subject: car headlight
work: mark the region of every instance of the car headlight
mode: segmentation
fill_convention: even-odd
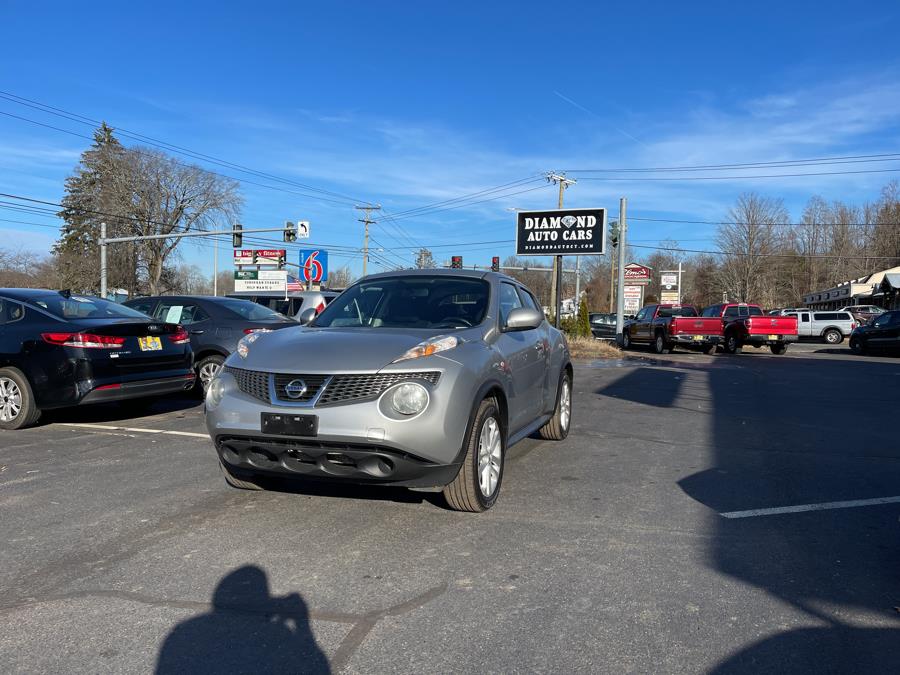
[[[212,410],[216,408],[223,399],[225,392],[225,386],[220,378],[216,377],[211,382],[208,387],[206,397],[206,404],[207,410]]]
[[[269,332],[267,328],[262,330],[257,330],[244,336],[238,343],[236,351],[241,358],[246,358],[249,353],[250,345],[257,340],[260,336],[266,332]]]
[[[393,361],[395,363],[406,360],[428,356],[455,348],[459,344],[459,340],[454,336],[439,336],[424,341],[415,346]]]
[[[404,383],[394,388],[391,394],[390,400],[392,408],[397,412],[403,415],[414,415],[420,412],[427,406],[429,398],[427,390],[422,385],[415,383]]]

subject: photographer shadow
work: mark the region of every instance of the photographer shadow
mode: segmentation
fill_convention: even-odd
[[[194,673],[331,673],[328,661],[316,642],[309,624],[309,611],[301,596],[295,593],[282,597],[270,596],[267,575],[259,567],[248,565],[232,571],[221,580],[214,591],[211,611],[181,622],[169,633],[160,651],[155,672],[160,675],[189,672]]]

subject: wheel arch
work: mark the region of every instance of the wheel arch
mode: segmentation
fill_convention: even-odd
[[[199,351],[194,353],[194,363],[195,365],[208,356],[220,356],[226,359],[230,354],[226,350],[216,347],[205,347]]]

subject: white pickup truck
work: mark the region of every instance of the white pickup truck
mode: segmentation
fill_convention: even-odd
[[[840,344],[857,326],[856,319],[848,311],[809,311],[789,312],[785,315],[797,317],[799,339],[810,338],[820,339],[829,344]]]

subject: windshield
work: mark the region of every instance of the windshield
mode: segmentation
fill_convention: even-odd
[[[462,328],[476,325],[482,322],[486,313],[489,295],[489,284],[481,279],[441,276],[406,276],[374,279],[356,284],[332,301],[312,324],[317,327],[417,328]]]
[[[252,321],[260,321],[279,322],[288,321],[287,317],[259,304],[248,300],[228,299],[220,301],[221,306],[245,319]]]
[[[49,294],[40,296],[32,301],[35,305],[42,308],[58,318],[69,319],[102,319],[115,318],[148,319],[147,315],[125,306],[93,296],[72,295],[68,297]]]

